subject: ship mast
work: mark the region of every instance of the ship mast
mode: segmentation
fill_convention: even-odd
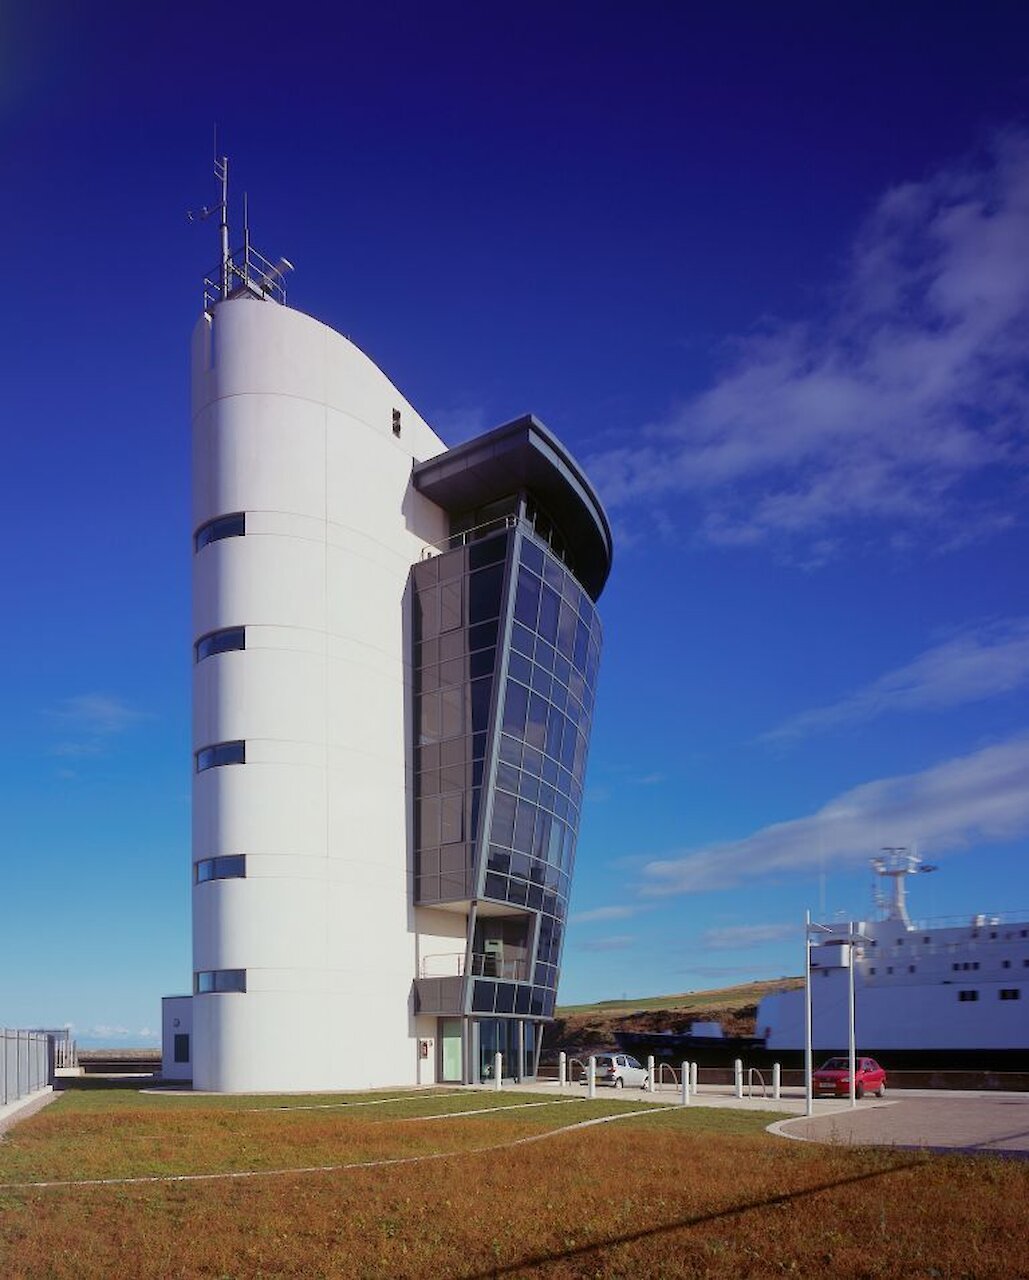
[[[875,885],[873,894],[876,907],[882,912],[882,919],[899,922],[906,929],[913,928],[908,914],[906,899],[906,877],[922,872],[936,871],[935,865],[924,863],[920,856],[905,847],[884,847],[880,856],[872,859],[871,864],[876,874],[891,883],[889,891]]]

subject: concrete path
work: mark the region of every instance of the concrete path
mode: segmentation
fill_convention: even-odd
[[[784,1136],[818,1142],[838,1142],[860,1145],[887,1145],[968,1153],[992,1152],[1029,1157],[1029,1096],[1022,1094],[906,1091],[874,1106],[838,1111],[833,1114],[781,1121],[772,1128]]]
[[[49,1085],[44,1089],[0,1108],[0,1136],[15,1124],[29,1117],[54,1100],[58,1096]]]
[[[927,1090],[888,1093],[886,1099],[864,1098],[852,1109],[847,1099],[814,1099],[814,1116],[804,1117],[805,1101],[802,1091],[788,1088],[779,1100],[763,1097],[737,1099],[731,1087],[702,1085],[689,1105],[752,1111],[793,1112],[796,1117],[775,1123],[769,1128],[780,1136],[816,1142],[897,1146],[955,1152],[996,1152],[1029,1158],[1029,1094]],[[650,1094],[626,1089],[619,1096],[657,1103],[674,1103],[677,1094],[669,1089]],[[532,1091],[560,1092],[552,1082],[504,1087]],[[563,1093],[584,1096],[586,1089],[570,1085]],[[610,1097],[615,1090],[597,1089],[598,1097]]]

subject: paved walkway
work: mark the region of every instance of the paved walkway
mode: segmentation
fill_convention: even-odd
[[[50,1087],[18,1100],[0,1108],[0,1136],[15,1124],[27,1118],[54,1100],[58,1096]]]
[[[1029,1096],[1022,1094],[906,1091],[872,1107],[842,1110],[832,1114],[779,1122],[773,1129],[785,1136],[819,1142],[840,1142],[859,1145],[887,1145],[969,1153],[990,1152],[1029,1157]]]
[[[847,1099],[814,1099],[814,1116],[806,1118],[803,1092],[787,1088],[779,1100],[763,1097],[737,1099],[731,1086],[701,1086],[689,1105],[794,1113],[795,1118],[779,1121],[770,1128],[785,1137],[817,1142],[834,1142],[858,1145],[889,1145],[945,1151],[994,1152],[1029,1157],[1029,1094],[936,1090],[892,1092],[883,1100],[865,1098],[852,1109]],[[620,1096],[667,1104],[677,1101],[678,1091],[662,1090],[652,1094],[633,1089],[621,1091]],[[554,1082],[504,1087],[530,1091],[560,1092]],[[585,1087],[568,1085],[564,1093],[585,1096]],[[598,1096],[610,1096],[614,1090],[597,1088]]]

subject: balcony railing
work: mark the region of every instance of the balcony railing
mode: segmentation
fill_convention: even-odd
[[[470,970],[466,968],[466,953],[462,951],[451,953],[434,953],[422,957],[420,978],[438,978],[470,975],[476,977],[493,978],[512,981],[529,981],[528,962],[526,958],[504,959],[488,953],[472,953]]]

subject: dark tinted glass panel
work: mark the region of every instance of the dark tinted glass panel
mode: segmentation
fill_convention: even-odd
[[[531,631],[536,629],[541,584],[539,580],[523,568],[519,572],[515,608],[515,618]]]
[[[225,969],[212,971],[197,971],[194,976],[194,991],[198,994],[217,992],[246,992],[246,971],[242,969]]]
[[[560,604],[559,598],[550,586],[543,585],[540,603],[539,631],[552,645],[557,639]]]
[[[500,611],[504,569],[504,564],[496,564],[472,574],[469,580],[468,605],[469,611],[469,623],[474,624],[497,617]]]
[[[544,554],[541,548],[529,539],[525,539],[522,544],[521,559],[524,564],[528,566],[536,573],[542,575],[544,563]]]
[[[210,543],[224,538],[245,535],[245,513],[234,513],[213,519],[200,526],[195,533],[194,538],[195,550],[198,551]]]
[[[518,737],[522,737],[525,730],[529,696],[529,691],[523,686],[509,679],[506,690],[503,727],[504,731]]]
[[[473,989],[472,1009],[477,1012],[493,1012],[494,983],[483,981],[475,981]]]
[[[496,621],[485,623],[472,626],[469,630],[468,648],[470,652],[493,645],[497,642],[498,626]]]
[[[215,744],[205,747],[196,752],[196,771],[199,773],[211,768],[224,765],[245,763],[245,741],[238,740]]]
[[[229,855],[215,858],[203,859],[196,864],[195,871],[195,877],[197,884],[213,879],[246,877],[246,860],[245,855]]]
[[[212,632],[200,638],[195,644],[195,657],[197,662],[214,655],[229,651],[245,649],[245,627],[233,627]]]
[[[507,536],[487,538],[473,543],[468,547],[468,560],[469,570],[474,570],[493,563],[503,562],[506,555],[509,540]]]

